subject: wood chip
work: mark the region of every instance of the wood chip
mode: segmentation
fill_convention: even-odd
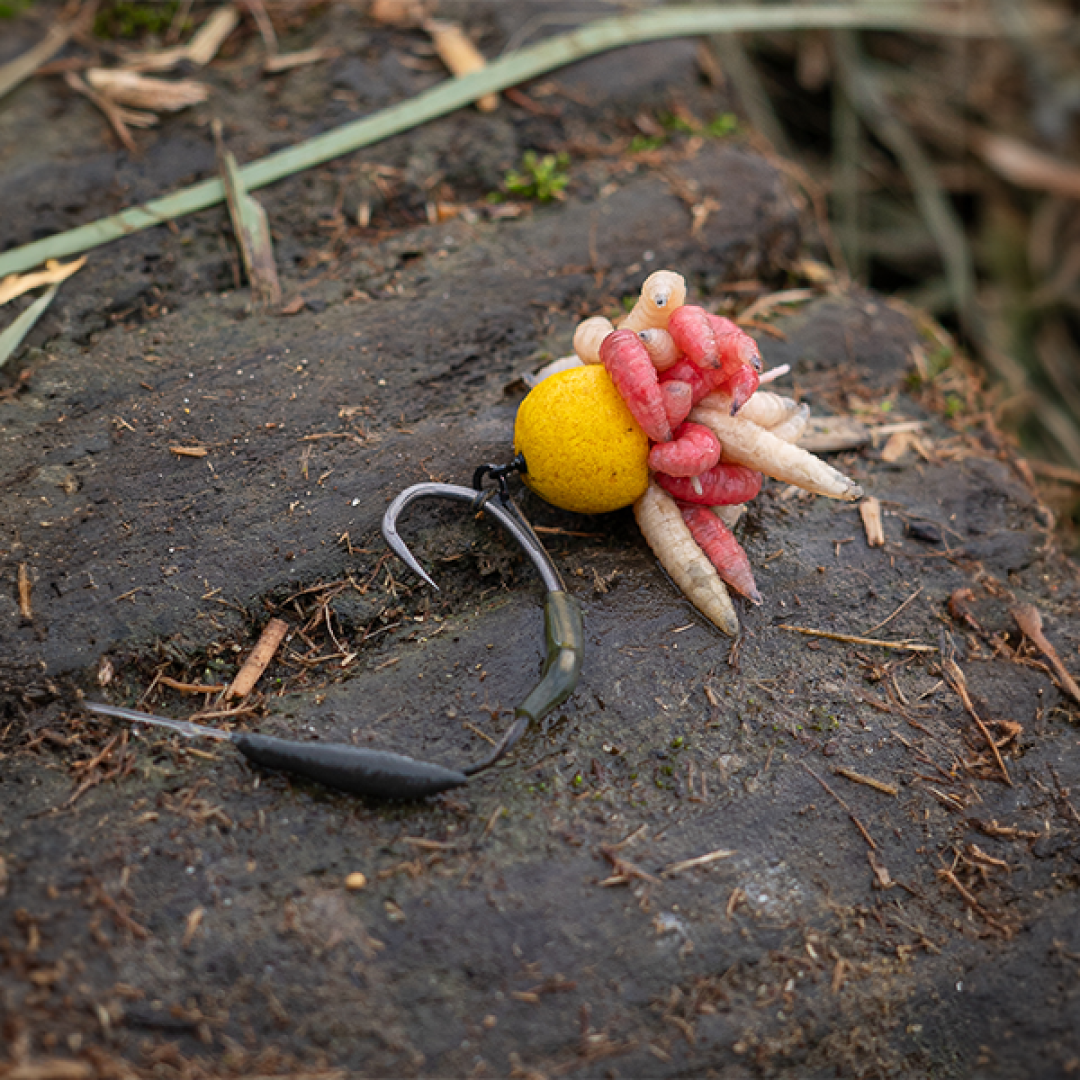
[[[914,434],[910,432],[893,432],[888,438],[881,452],[882,461],[890,464],[894,464],[906,455],[915,440]]]
[[[869,849],[867,853],[869,863],[874,875],[874,887],[886,890],[892,888],[895,884],[887,868],[873,849]]]
[[[882,519],[881,503],[877,498],[869,497],[860,502],[858,509],[866,535],[868,547],[882,547],[885,543],[885,538]]]
[[[21,616],[26,619],[32,619],[33,615],[32,610],[31,597],[32,583],[29,566],[24,563],[19,563],[17,578],[19,611]]]
[[[182,939],[181,946],[185,950],[190,948],[192,942],[200,926],[205,915],[205,908],[200,905],[191,911],[187,917],[185,927],[185,931]]]
[[[193,36],[186,49],[188,61],[203,67],[214,59],[224,42],[238,25],[240,20],[239,12],[234,5],[229,4],[216,8]]]
[[[486,67],[486,60],[459,24],[444,20],[428,20],[425,24],[425,30],[430,34],[435,50],[447,68],[454,76],[459,77],[481,70]],[[485,112],[493,111],[498,107],[499,99],[497,94],[492,93],[480,97],[475,103],[478,110]]]
[[[288,631],[288,624],[281,619],[273,618],[268,622],[250,655],[241,668],[226,694],[226,698],[243,697],[250,693],[278,650]]]
[[[170,451],[179,456],[201,458],[207,456],[208,452],[207,448],[203,447],[194,447],[170,446]]]

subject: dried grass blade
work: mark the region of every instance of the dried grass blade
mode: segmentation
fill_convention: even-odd
[[[267,215],[264,209],[246,190],[234,155],[221,144],[220,121],[215,121],[214,132],[218,145],[219,165],[225,187],[230,217],[256,303],[269,306],[280,306],[282,297],[274,256]]]

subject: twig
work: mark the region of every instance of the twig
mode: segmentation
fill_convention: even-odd
[[[813,637],[819,637],[842,642],[903,650],[926,653],[936,652],[938,647],[924,644],[895,642],[847,634],[837,633],[786,624],[780,624],[781,629],[789,630]]]
[[[226,694],[226,698],[243,697],[249,694],[273,658],[288,631],[288,625],[284,620],[273,618],[266,625],[252,652],[242,666]]]
[[[73,32],[79,28],[79,20],[77,19],[58,25],[54,25],[40,42],[18,57],[0,67],[0,99],[26,79],[33,75],[35,71],[57,54],[64,46]]]
[[[1046,657],[1057,676],[1059,687],[1080,704],[1080,687],[1065,667],[1052,643],[1047,639],[1043,631],[1041,615],[1036,607],[1030,604],[1021,604],[1012,608],[1011,612],[1021,631]]]
[[[923,586],[920,586],[916,591],[899,605],[892,613],[879,623],[865,631],[867,635],[881,628],[891,621],[913,601],[920,595],[923,590]]]
[[[183,682],[164,675],[158,675],[157,683],[182,693],[219,693],[226,690],[226,686],[214,684],[196,684]]]
[[[947,657],[943,662],[943,672],[947,680],[960,698],[963,705],[976,724],[986,741],[1006,783],[1012,787],[1012,782],[997,745],[987,728],[975,709],[967,689],[966,678],[956,661]]]
[[[151,113],[128,109],[110,100],[90,87],[80,76],[73,72],[65,74],[65,81],[68,86],[84,96],[103,113],[117,137],[127,150],[133,154],[137,152],[137,146],[128,127],[129,123],[138,127],[152,126],[157,120]]]
[[[477,73],[449,80],[414,98],[369,117],[354,121],[243,167],[239,175],[249,191],[408,130],[476,101],[480,97],[530,80],[588,56],[647,41],[730,32],[857,27],[966,35],[998,32],[975,19],[952,19],[919,2],[868,0],[862,3],[789,5],[675,6],[604,19],[500,58]],[[49,259],[81,252],[139,231],[220,203],[225,198],[222,180],[214,178],[101,220],[0,254],[0,275],[29,269]]]
[[[847,803],[829,784],[804,762],[803,767],[841,806],[847,813],[854,824],[868,844],[871,850],[876,851],[877,845],[867,830]]]
[[[845,778],[872,788],[882,793],[896,797],[900,790],[894,785],[886,783],[842,767],[837,767],[835,773]]]
[[[734,856],[735,852],[727,849],[718,849],[706,854],[688,859],[672,864],[661,871],[661,877],[671,877],[690,869],[711,864],[716,861]]]

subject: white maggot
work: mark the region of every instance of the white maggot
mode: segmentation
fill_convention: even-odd
[[[733,417],[719,410],[699,406],[691,412],[691,419],[710,428],[724,445],[724,460],[741,464],[814,493],[845,501],[854,501],[863,495],[862,489],[852,480],[809,452],[784,440],[740,415]]]
[[[796,413],[771,429],[773,434],[787,442],[796,443],[805,431],[810,417],[810,410],[808,405],[804,403]]]
[[[663,371],[673,366],[680,358],[681,354],[670,333],[666,330],[658,328],[650,328],[638,331],[638,336],[644,345],[655,368],[659,371]]]
[[[620,324],[620,328],[636,331],[653,328],[667,329],[671,312],[684,304],[686,297],[686,280],[678,273],[666,269],[651,274],[643,284],[640,296],[626,319]]]
[[[570,355],[553,360],[535,372],[527,373],[522,376],[522,381],[531,389],[550,376],[575,367],[582,366],[582,360],[576,355]]]
[[[739,628],[737,615],[726,586],[709,560],[694,539],[675,501],[651,480],[647,489],[634,505],[635,516],[642,533],[657,558],[676,584],[697,609],[726,634],[736,636]]]
[[[772,430],[798,413],[801,407],[794,399],[770,391],[758,390],[742,405],[738,415],[755,423],[764,428]],[[699,402],[700,407],[731,413],[731,395],[720,390],[708,395]]]
[[[575,329],[573,340],[573,348],[578,357],[586,364],[597,364],[601,363],[599,351],[602,341],[614,330],[613,324],[606,318],[602,316],[596,316],[585,320]]]

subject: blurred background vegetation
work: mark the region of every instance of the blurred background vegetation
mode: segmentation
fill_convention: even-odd
[[[782,156],[799,163],[828,200],[833,252],[855,280],[924,309],[949,329],[983,373],[992,422],[1017,439],[1046,501],[1055,509],[1066,545],[1075,553],[1080,543],[1080,22],[1077,4],[1066,0],[1030,4],[1021,0],[970,0],[950,7],[975,24],[991,23],[995,33],[966,37],[828,31],[755,35],[709,42],[744,114]]]

